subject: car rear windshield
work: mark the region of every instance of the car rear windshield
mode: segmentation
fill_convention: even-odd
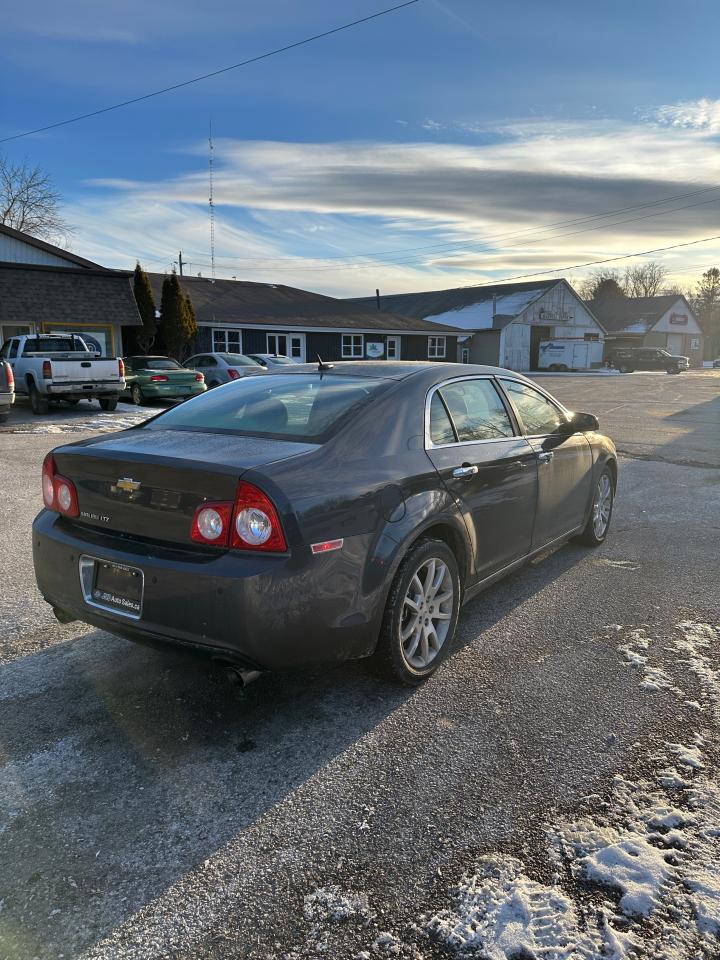
[[[230,353],[222,353],[218,354],[228,365],[235,366],[242,366],[246,365],[255,367],[259,366],[258,362],[245,355]]]
[[[145,429],[172,429],[217,432],[319,442],[348,416],[357,411],[382,389],[386,382],[379,379],[336,375],[324,376],[316,374],[272,375],[235,381],[170,409],[145,425]]]
[[[26,340],[24,348],[23,354],[43,352],[41,353],[60,352],[87,352],[84,342],[75,337],[31,337]]]
[[[153,370],[168,370],[183,369],[178,362],[170,358],[154,357],[149,357],[145,358],[134,358],[131,362],[133,369],[138,370],[144,369]]]

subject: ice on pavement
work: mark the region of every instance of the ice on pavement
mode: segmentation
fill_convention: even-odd
[[[39,420],[32,423],[25,423],[15,426],[11,425],[4,431],[16,434],[56,434],[98,432],[103,433],[123,430],[138,424],[152,416],[152,411],[143,410],[137,412],[109,413],[90,413],[86,416],[70,417],[54,421]]]

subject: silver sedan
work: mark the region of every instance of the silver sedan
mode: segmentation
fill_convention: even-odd
[[[264,367],[255,360],[242,354],[222,352],[213,352],[194,355],[184,362],[184,366],[203,373],[208,389],[250,375],[256,375],[264,372]]]

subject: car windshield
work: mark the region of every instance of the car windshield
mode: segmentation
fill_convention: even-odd
[[[245,355],[233,353],[222,353],[217,355],[224,360],[228,365],[235,366],[257,366],[259,365],[257,361]]]
[[[138,370],[146,369],[151,370],[168,370],[183,369],[179,363],[173,359],[160,357],[156,358],[152,357],[146,358],[137,358],[132,361],[133,369]]]
[[[386,382],[379,379],[337,375],[322,377],[317,374],[279,375],[248,378],[202,395],[169,410],[145,425],[143,429],[163,429],[193,430],[311,441],[318,441],[351,412],[355,412],[381,390]]]

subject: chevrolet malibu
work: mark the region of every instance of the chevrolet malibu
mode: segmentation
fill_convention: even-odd
[[[44,506],[33,525],[34,566],[40,591],[62,622],[81,620],[131,640],[160,645],[178,645],[214,658],[243,673],[375,655],[400,681],[415,685],[429,676],[450,652],[462,603],[536,555],[571,538],[597,547],[609,532],[617,475],[616,451],[591,414],[573,413],[521,374],[497,368],[456,364],[371,361],[277,367],[266,375],[234,381],[124,431],[58,447],[45,458],[42,474]]]

